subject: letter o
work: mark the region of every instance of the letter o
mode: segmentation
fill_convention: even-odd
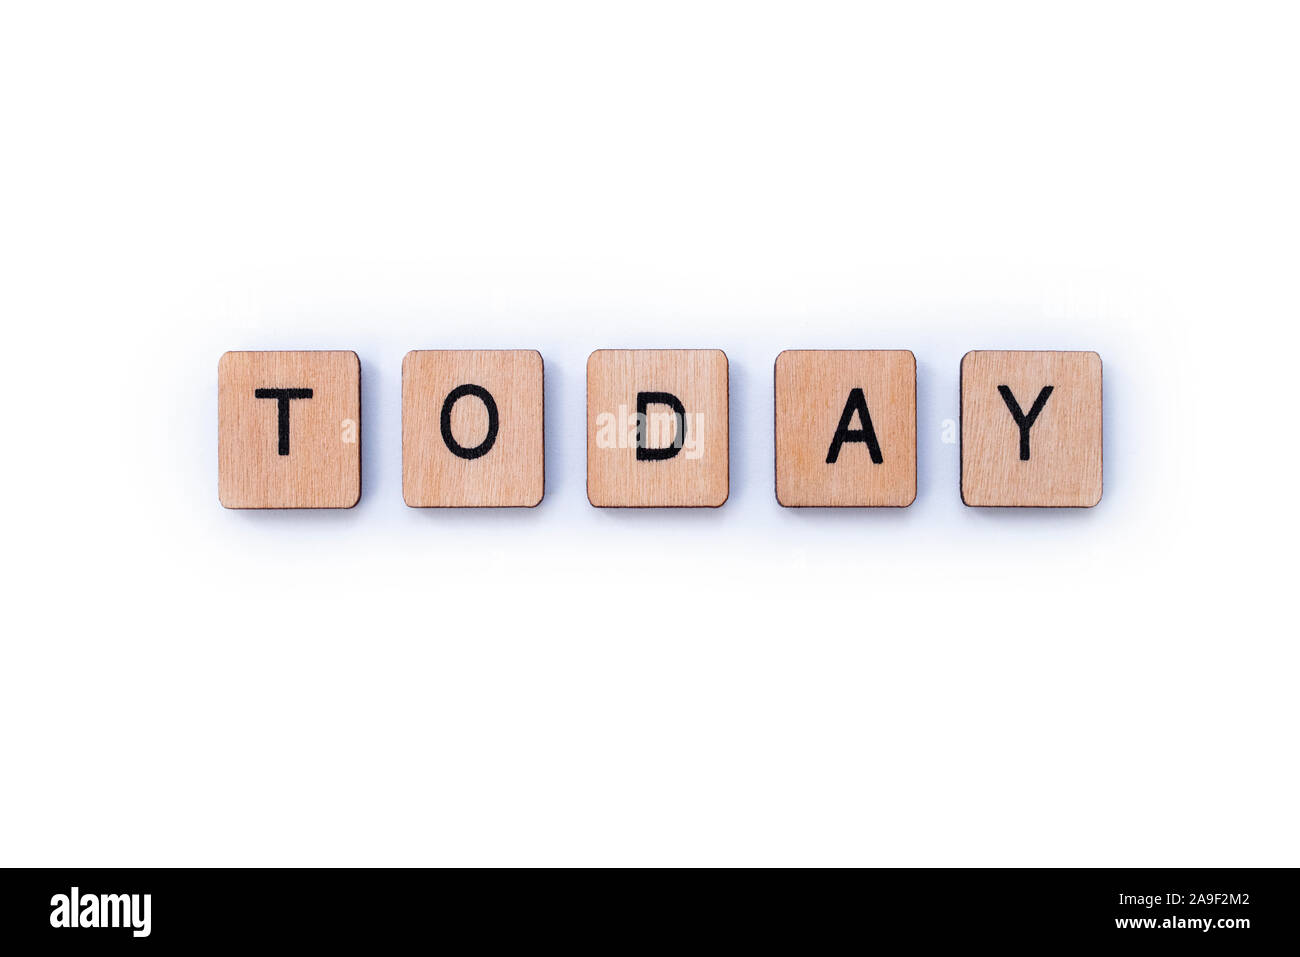
[[[486,454],[493,446],[497,437],[499,426],[498,408],[491,394],[481,386],[470,384],[463,384],[452,390],[447,396],[442,406],[440,418],[441,435],[449,450],[455,455],[464,459],[474,459]],[[467,396],[474,396],[482,401],[488,413],[488,427],[486,436],[482,443],[472,448],[467,448],[459,444],[452,433],[451,424],[451,414],[456,401]]]

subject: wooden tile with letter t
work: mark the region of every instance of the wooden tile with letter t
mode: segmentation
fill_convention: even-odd
[[[971,351],[961,362],[961,495],[967,506],[1093,507],[1102,496],[1102,362],[1097,353],[1086,351]]]
[[[544,377],[542,356],[535,350],[451,350],[409,352],[402,363],[403,498],[410,507],[534,507],[541,502],[544,492]]]
[[[600,507],[720,507],[729,495],[728,360],[721,350],[598,350],[590,355],[587,367],[587,488],[590,504]]]
[[[916,361],[912,352],[905,350],[867,351],[848,350],[820,351],[787,350],[775,362],[775,424],[776,496],[782,506],[905,507],[915,500],[917,471],[916,422]]]
[[[223,354],[218,367],[218,421],[219,499],[224,507],[243,509],[305,508],[350,508],[359,501],[361,477],[360,430],[360,365],[356,353],[349,351],[244,351]]]

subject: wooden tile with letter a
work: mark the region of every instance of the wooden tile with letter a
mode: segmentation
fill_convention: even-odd
[[[1103,480],[1102,457],[1102,362],[1097,353],[1086,351],[971,351],[961,362],[961,496],[967,506],[1093,507],[1101,500]]]
[[[218,431],[219,499],[224,507],[246,509],[302,508],[351,508],[359,501],[361,482],[360,425],[360,365],[356,353],[350,351],[243,351],[223,354],[218,367]]]
[[[544,374],[541,354],[533,350],[453,350],[444,351],[412,351],[404,358],[402,374],[403,498],[410,507],[537,507],[544,494]]]
[[[905,350],[859,351],[788,350],[781,353],[775,363],[775,426],[776,496],[782,506],[905,507],[916,497],[916,361],[912,352]]]
[[[720,507],[729,496],[728,360],[722,350],[598,350],[590,355],[587,368],[587,488],[590,504],[599,507]]]

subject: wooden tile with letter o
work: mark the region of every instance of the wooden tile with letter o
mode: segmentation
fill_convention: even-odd
[[[967,506],[1094,507],[1102,496],[1102,362],[1097,353],[1086,351],[971,351],[961,362],[961,495]]]
[[[410,507],[536,507],[544,495],[544,377],[542,356],[536,350],[447,350],[443,351],[412,351],[405,356],[402,369],[402,422],[403,498]]]
[[[590,355],[587,368],[587,488],[590,504],[599,507],[720,507],[729,495],[729,430],[728,359],[721,350],[598,350]]]
[[[787,350],[775,362],[775,423],[776,497],[786,507],[906,507],[915,500],[917,471],[916,424],[916,361],[912,352],[905,350]]]
[[[361,482],[360,427],[360,367],[357,355],[350,351],[242,351],[223,354],[218,367],[218,433],[219,499],[224,507],[246,509],[304,508],[350,508],[359,501]]]

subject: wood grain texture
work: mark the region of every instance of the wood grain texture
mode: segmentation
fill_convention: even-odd
[[[358,503],[361,488],[360,413],[360,363],[355,351],[250,351],[225,353],[218,367],[218,428],[219,500],[224,507],[241,509],[314,508],[350,508]],[[280,454],[280,402],[274,398],[256,398],[258,389],[311,389],[311,397],[288,401],[288,454]]]
[[[774,364],[776,499],[786,507],[907,507],[916,498],[916,361],[912,352],[905,350],[789,350],[781,353]],[[833,464],[826,460],[851,393],[861,388],[882,459],[879,464],[874,462],[864,442],[843,442]],[[848,429],[865,430],[860,413],[852,414]]]
[[[403,496],[408,507],[535,507],[544,496],[544,369],[541,354],[534,350],[410,351],[403,361],[402,376]],[[478,385],[490,394],[497,409],[497,434],[488,451],[469,460],[454,454],[441,433],[442,408],[451,392],[462,385]],[[481,398],[467,394],[452,403],[449,420],[453,439],[460,447],[471,450],[485,442],[489,426],[488,406]]]
[[[590,355],[587,368],[587,427],[588,499],[596,507],[721,507],[729,496],[728,360],[722,350],[598,350]],[[687,431],[678,454],[666,460],[637,460],[635,426],[638,392],[670,393],[678,398],[684,407]],[[661,405],[648,408],[647,447],[666,447],[676,442],[676,415]]]
[[[1102,451],[1102,364],[1097,352],[1032,351],[971,351],[961,363],[961,495],[968,506],[1051,507],[1093,507],[1101,500],[1103,482]],[[1021,431],[1005,398],[998,389],[1006,385],[1023,415],[1027,415],[1045,386],[1053,388],[1028,431],[1028,460],[1021,459]]]

